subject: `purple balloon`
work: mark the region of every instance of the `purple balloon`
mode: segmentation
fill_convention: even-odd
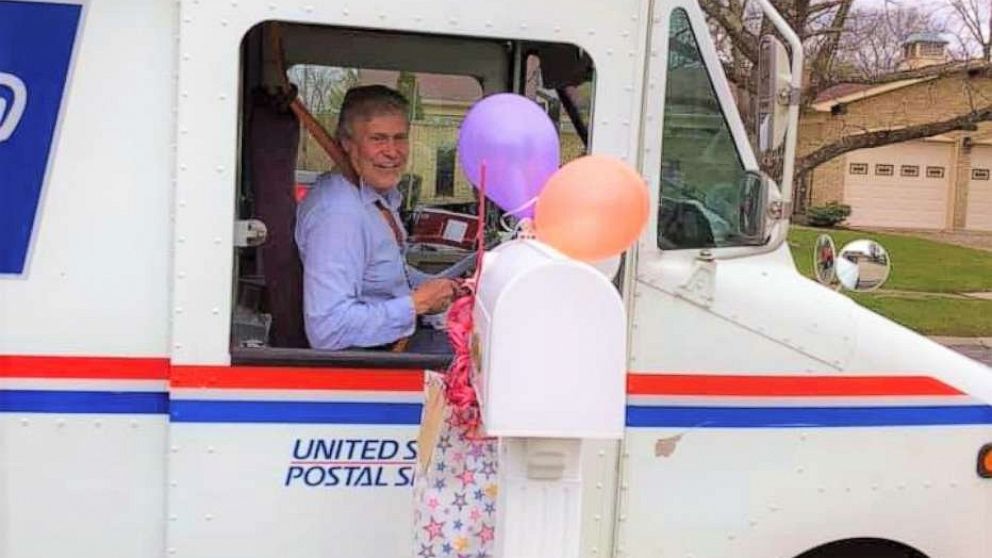
[[[558,169],[560,160],[560,146],[556,127],[540,106],[523,96],[509,93],[502,93],[487,97],[474,105],[467,114],[460,128],[457,151],[460,164],[469,181],[478,188],[480,184],[482,162],[486,164],[486,197],[503,209],[518,218],[533,217],[535,200],[548,178]]]

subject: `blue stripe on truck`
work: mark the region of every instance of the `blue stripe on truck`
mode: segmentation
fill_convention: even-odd
[[[164,392],[76,391],[40,390],[0,390],[0,412],[45,413],[140,414],[164,414],[168,412],[168,394]]]
[[[628,405],[626,416],[627,427],[751,428],[849,427],[960,425],[975,425],[992,424],[992,407],[984,405],[946,406],[782,407],[718,407],[684,406],[646,406]]]
[[[171,422],[188,423],[253,423],[419,425],[422,405],[417,403],[317,401],[266,401],[170,399],[167,392],[23,390],[0,390],[0,412],[14,413],[169,414]],[[925,426],[956,425],[992,425],[992,405],[929,406],[727,407],[627,405],[626,424],[632,428],[771,428]]]

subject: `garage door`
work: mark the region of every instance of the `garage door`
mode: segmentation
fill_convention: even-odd
[[[845,203],[851,206],[852,212],[847,222],[850,226],[864,227],[941,229],[946,227],[948,195],[951,166],[952,145],[947,143],[925,142],[908,142],[879,148],[855,151],[847,155],[845,173]]]
[[[968,200],[965,225],[966,230],[985,231],[992,231],[992,176],[992,147],[982,146],[974,146],[971,156],[972,167],[967,200]]]

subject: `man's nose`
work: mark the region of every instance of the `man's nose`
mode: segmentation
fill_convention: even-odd
[[[399,152],[398,147],[398,143],[394,140],[389,140],[387,143],[387,154],[392,157],[398,156]]]
[[[397,156],[402,156],[408,149],[408,140],[405,138],[395,138],[387,141],[386,143],[388,152]]]

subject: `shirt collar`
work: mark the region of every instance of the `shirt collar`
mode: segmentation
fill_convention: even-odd
[[[359,190],[363,203],[368,205],[375,204],[377,200],[381,200],[390,208],[396,210],[400,207],[402,200],[402,195],[396,187],[392,188],[383,194],[381,194],[377,191],[369,186],[359,179],[361,183]]]

